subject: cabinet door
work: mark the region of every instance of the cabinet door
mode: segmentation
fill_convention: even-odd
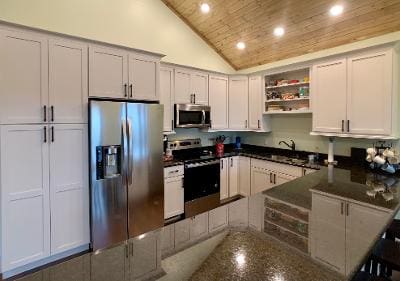
[[[248,207],[249,209],[248,213],[249,217],[248,219],[249,227],[250,227],[259,231],[263,231],[264,225],[264,201],[265,197],[261,194],[256,194],[250,197],[249,196]]]
[[[139,278],[146,278],[150,274],[155,271],[161,266],[160,261],[161,254],[160,241],[160,231],[155,231],[157,232],[150,233],[131,240],[132,245],[132,249],[130,263],[130,280],[136,280]]]
[[[190,219],[190,240],[196,240],[199,238],[208,234],[208,213],[206,212],[195,216]]]
[[[152,57],[143,55],[133,54],[129,54],[129,93],[129,97],[138,100],[159,100],[159,59]]]
[[[226,205],[209,211],[208,215],[210,216],[208,218],[209,222],[209,231],[210,233],[224,229],[228,224],[228,206]]]
[[[191,88],[192,92],[194,95],[194,101],[192,101],[196,104],[199,104],[208,105],[208,93],[209,87],[208,74],[200,72],[193,72],[191,76]]]
[[[345,274],[345,226],[344,203],[343,201],[325,196],[313,193],[312,197],[311,228],[310,240],[311,246],[311,256],[340,272]]]
[[[217,76],[209,75],[209,104],[211,108],[211,117],[212,129],[224,129],[228,128],[228,78],[224,76]]]
[[[98,253],[91,255],[91,274],[90,281],[99,281],[116,280],[121,281],[128,280],[129,273],[128,254],[128,245],[124,244],[107,249]]]
[[[393,60],[392,51],[388,50],[350,58],[348,60],[347,118],[348,122],[348,126],[347,130],[351,133],[356,134],[383,135],[391,135],[392,110]]]
[[[274,176],[274,184],[276,185],[280,185],[293,180],[297,178],[297,177],[280,173],[275,173]]]
[[[244,196],[250,196],[251,186],[251,169],[250,158],[244,157],[239,157],[239,194],[243,195]]]
[[[1,148],[0,152],[1,160],[1,206],[2,226],[1,230],[2,248],[2,270],[6,271],[47,257],[50,253],[50,218],[49,195],[49,179],[48,146],[47,127],[39,125],[14,125],[14,126],[1,126]]]
[[[331,132],[340,133],[345,131],[346,109],[346,91],[347,93],[346,59],[342,59],[313,66],[313,75],[311,87],[312,93],[313,121],[313,131],[320,132]]]
[[[93,97],[122,98],[128,98],[128,56],[126,52],[121,50],[94,46],[89,46],[89,95]]]
[[[174,92],[175,98],[174,96],[175,102],[176,104],[185,103],[192,103],[193,101],[193,93],[191,87],[191,72],[187,70],[181,69],[175,69],[174,78],[174,85],[175,89]]]
[[[269,189],[273,187],[274,186],[273,179],[273,172],[268,170],[266,170],[256,167],[251,167],[251,195],[253,195]]]
[[[235,196],[235,195],[239,194],[239,156],[229,157],[229,197]]]
[[[233,202],[228,205],[229,211],[228,215],[229,221],[229,226],[243,227],[247,227],[249,222],[249,198],[244,198]]]
[[[221,200],[225,199],[229,197],[229,175],[228,158],[222,158],[220,161],[220,198]]]
[[[347,203],[346,208],[346,274],[351,273],[362,261],[366,252],[368,252],[372,241],[379,236],[383,228],[387,225],[391,215],[387,212],[369,207],[351,203]]]
[[[87,126],[79,124],[75,125],[56,125],[50,127],[50,191],[51,213],[51,253],[55,254],[84,245],[89,243],[89,202],[88,179],[87,138]]]
[[[248,129],[248,80],[247,76],[245,77],[231,77],[229,80],[229,103],[228,101],[229,107],[228,106],[229,113],[229,129]]]
[[[0,124],[7,124],[42,123],[45,119],[46,111],[44,107],[48,105],[48,50],[46,39],[29,33],[23,33],[7,31],[0,31],[0,96]]]
[[[166,67],[160,67],[160,104],[164,104],[164,119],[163,132],[169,132],[173,131],[173,113],[174,95],[173,97],[174,86],[173,69]]]
[[[164,186],[164,217],[165,219],[173,217],[184,213],[184,196],[183,181],[183,177],[175,177],[171,178],[166,178]]]
[[[263,108],[262,99],[262,92],[263,87],[262,82],[262,77],[260,76],[254,76],[249,78],[249,128],[252,129],[257,129],[255,130],[261,129],[262,113],[262,106]]]
[[[167,252],[173,250],[174,248],[175,242],[174,244],[175,236],[175,229],[174,224],[169,224],[171,225],[164,226],[161,231],[161,247],[162,255],[163,255]]]
[[[185,244],[185,243],[189,242],[190,238],[190,219],[184,219],[186,220],[178,221],[178,222],[174,224],[175,228],[175,247],[178,248]]]
[[[50,108],[49,115],[50,121],[57,123],[86,123],[88,96],[88,67],[87,46],[76,42],[60,40],[49,40],[49,104]]]

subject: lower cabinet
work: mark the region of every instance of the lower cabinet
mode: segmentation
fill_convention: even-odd
[[[130,255],[127,244],[122,244],[122,245],[108,249],[104,250],[97,254],[92,254],[91,259],[91,281],[101,281],[114,280],[123,281],[129,279],[129,261]]]
[[[208,222],[209,224],[208,216],[208,212],[206,212],[195,216],[178,222],[174,224],[175,228],[174,236],[175,240],[175,248],[181,248],[190,243],[208,235]]]
[[[228,218],[229,226],[238,227],[247,227],[249,224],[249,198],[244,198],[233,202],[228,205]]]
[[[161,231],[161,248],[162,254],[163,254],[174,249],[175,245],[175,225],[173,224],[169,224],[171,225],[164,226]]]
[[[266,170],[262,168],[256,166],[252,166],[251,169],[251,195],[253,195],[269,189],[273,187],[274,186],[273,179],[273,172],[269,170]]]
[[[346,275],[352,272],[357,265],[362,261],[363,255],[368,249],[371,240],[378,236],[380,232],[390,219],[390,213],[383,210],[372,207],[349,202],[345,199],[339,199],[313,192],[312,197],[312,208],[310,224],[311,230],[310,234],[311,252],[312,257],[322,262],[332,268]]]
[[[228,226],[228,207],[229,206],[225,205],[218,208],[212,210],[208,212],[209,227],[209,231],[210,233],[218,231],[223,229]]]
[[[248,221],[249,227],[259,231],[263,231],[264,227],[264,200],[265,198],[261,193],[253,195],[252,196],[248,198],[248,207],[249,205],[248,212]]]
[[[227,158],[222,158],[220,161],[220,199],[222,200],[239,194],[239,156],[234,156]]]
[[[243,196],[250,196],[251,192],[251,163],[250,158],[241,156],[239,158],[239,193]]]
[[[184,195],[183,178],[184,180],[183,171],[183,166],[175,166],[177,167],[165,168],[164,171],[165,176],[164,181],[164,218],[167,219],[184,213]]]

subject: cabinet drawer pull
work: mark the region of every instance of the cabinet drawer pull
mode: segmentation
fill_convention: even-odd
[[[221,159],[221,170],[225,169],[224,168],[224,163],[223,165],[224,161],[225,160]]]
[[[347,120],[347,132],[350,132],[350,120]]]
[[[196,94],[195,93],[193,94],[194,98],[194,102],[192,103],[196,104]]]
[[[231,167],[233,167],[233,158],[229,159],[231,160]]]
[[[344,120],[342,120],[342,124],[341,131],[344,132]]]
[[[178,172],[180,171],[178,170],[173,170],[175,171],[170,171],[169,174],[179,173]]]
[[[345,214],[344,213],[344,204],[345,203],[341,202],[341,215]]]
[[[260,120],[258,120],[258,129],[260,129]]]
[[[276,174],[274,174],[274,184],[276,184]]]
[[[48,127],[44,126],[44,143],[47,143],[47,128]]]
[[[130,96],[132,99],[133,95],[133,84],[130,84]]]
[[[45,122],[47,122],[47,107],[45,104],[43,107],[43,117],[44,115],[43,120]]]
[[[127,91],[127,85],[125,82],[124,87],[124,97],[127,97],[128,96]]]
[[[270,183],[272,183],[272,173],[270,173]]]
[[[349,216],[349,203],[347,203],[346,206],[346,216]]]

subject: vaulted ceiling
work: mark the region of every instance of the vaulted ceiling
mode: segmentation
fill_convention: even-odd
[[[365,39],[400,30],[400,0],[260,0],[161,0],[184,21],[230,64],[236,69],[242,69],[292,57]],[[329,10],[333,5],[339,3],[344,6],[344,13],[334,18],[329,15]],[[278,26],[284,27],[286,32],[282,37],[273,36],[273,29]],[[203,14],[200,10],[200,3],[208,3],[212,10],[207,14]],[[236,49],[236,44],[240,41],[244,41],[247,47],[243,50]]]

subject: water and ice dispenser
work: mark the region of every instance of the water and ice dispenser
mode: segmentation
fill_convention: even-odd
[[[96,149],[97,174],[97,180],[118,177],[121,173],[121,145],[112,145],[110,146],[97,146]]]

